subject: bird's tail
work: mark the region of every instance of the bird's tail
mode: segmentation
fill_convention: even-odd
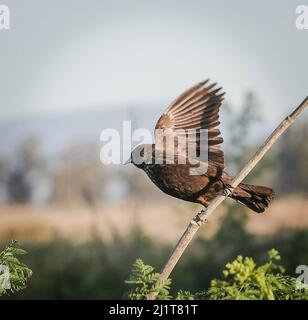
[[[239,185],[230,196],[231,198],[240,202],[245,205],[249,208],[258,213],[264,212],[265,208],[269,207],[269,204],[274,197],[274,191],[270,188],[262,186],[252,185],[246,184],[241,182]]]

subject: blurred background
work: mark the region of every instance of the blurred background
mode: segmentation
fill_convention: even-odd
[[[227,168],[233,174],[239,171],[267,136],[285,116],[307,96],[307,76],[308,30],[298,30],[295,25],[297,1],[190,1],[98,1],[6,0],[3,4],[9,6],[11,19],[10,30],[0,30],[0,249],[16,238],[30,253],[23,259],[34,272],[27,289],[11,297],[17,299],[35,298],[68,299],[101,299],[122,298],[128,289],[124,283],[135,259],[139,257],[159,270],[189,221],[201,207],[168,196],[159,191],[142,172],[131,166],[111,165],[105,166],[100,163],[100,134],[103,129],[115,128],[121,133],[123,120],[131,120],[133,128],[153,129],[159,116],[173,99],[189,86],[208,77],[222,85],[227,94],[221,113]],[[225,264],[239,254],[247,254],[259,261],[266,257],[267,250],[273,247],[279,250],[288,274],[294,276],[296,266],[308,263],[308,126],[307,112],[278,142],[245,181],[274,187],[276,199],[266,213],[258,215],[231,201],[226,201],[203,227],[173,272],[173,289],[201,290],[206,288],[212,278],[219,276]]]

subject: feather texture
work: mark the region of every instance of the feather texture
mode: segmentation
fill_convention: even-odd
[[[207,144],[208,150],[207,159],[214,162],[221,167],[224,167],[224,155],[223,151],[219,145],[223,142],[220,131],[217,127],[219,126],[219,111],[225,94],[221,92],[221,88],[216,86],[216,83],[210,83],[209,79],[195,85],[187,90],[174,100],[171,104],[165,111],[158,121],[155,127],[155,131],[156,141],[164,141],[157,136],[163,134],[166,130],[170,130],[169,135],[172,135],[175,141],[174,146],[178,148],[178,138],[184,135],[182,131],[185,130],[185,134],[188,144],[194,143],[194,148],[196,148],[196,155],[200,154],[202,141],[205,141],[202,137],[202,132],[207,130]],[[164,148],[164,144],[161,148]]]

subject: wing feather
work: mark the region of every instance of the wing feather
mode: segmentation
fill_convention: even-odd
[[[219,126],[219,113],[220,107],[224,98],[224,92],[221,92],[222,88],[218,87],[216,83],[210,83],[210,79],[208,79],[191,87],[174,100],[159,119],[155,127],[155,135],[159,132],[172,129],[175,141],[178,141],[178,138],[184,136],[189,137],[187,141],[195,141],[196,153],[200,152],[200,146],[203,140],[205,139],[201,138],[201,130],[208,130],[208,135],[207,139],[208,147],[208,160],[216,162],[217,165],[224,166],[224,155],[223,151],[219,145],[223,142],[220,131],[217,127]],[[191,129],[195,129],[196,134],[194,134],[195,140],[192,139],[193,135],[186,132]],[[186,133],[182,134],[184,129]]]

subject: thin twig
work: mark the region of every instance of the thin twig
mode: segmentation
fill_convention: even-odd
[[[230,190],[225,190],[223,194],[218,196],[212,200],[206,210],[200,212],[192,219],[173,251],[167,262],[162,270],[156,287],[157,287],[168,278],[187,247],[202,224],[225,199],[230,194],[232,189],[238,186],[241,182],[250,172],[284,132],[296,119],[303,111],[308,104],[308,96],[290,115],[286,117],[267,139],[247,164],[232,181]],[[151,292],[148,296],[148,300],[154,300],[159,292]]]

